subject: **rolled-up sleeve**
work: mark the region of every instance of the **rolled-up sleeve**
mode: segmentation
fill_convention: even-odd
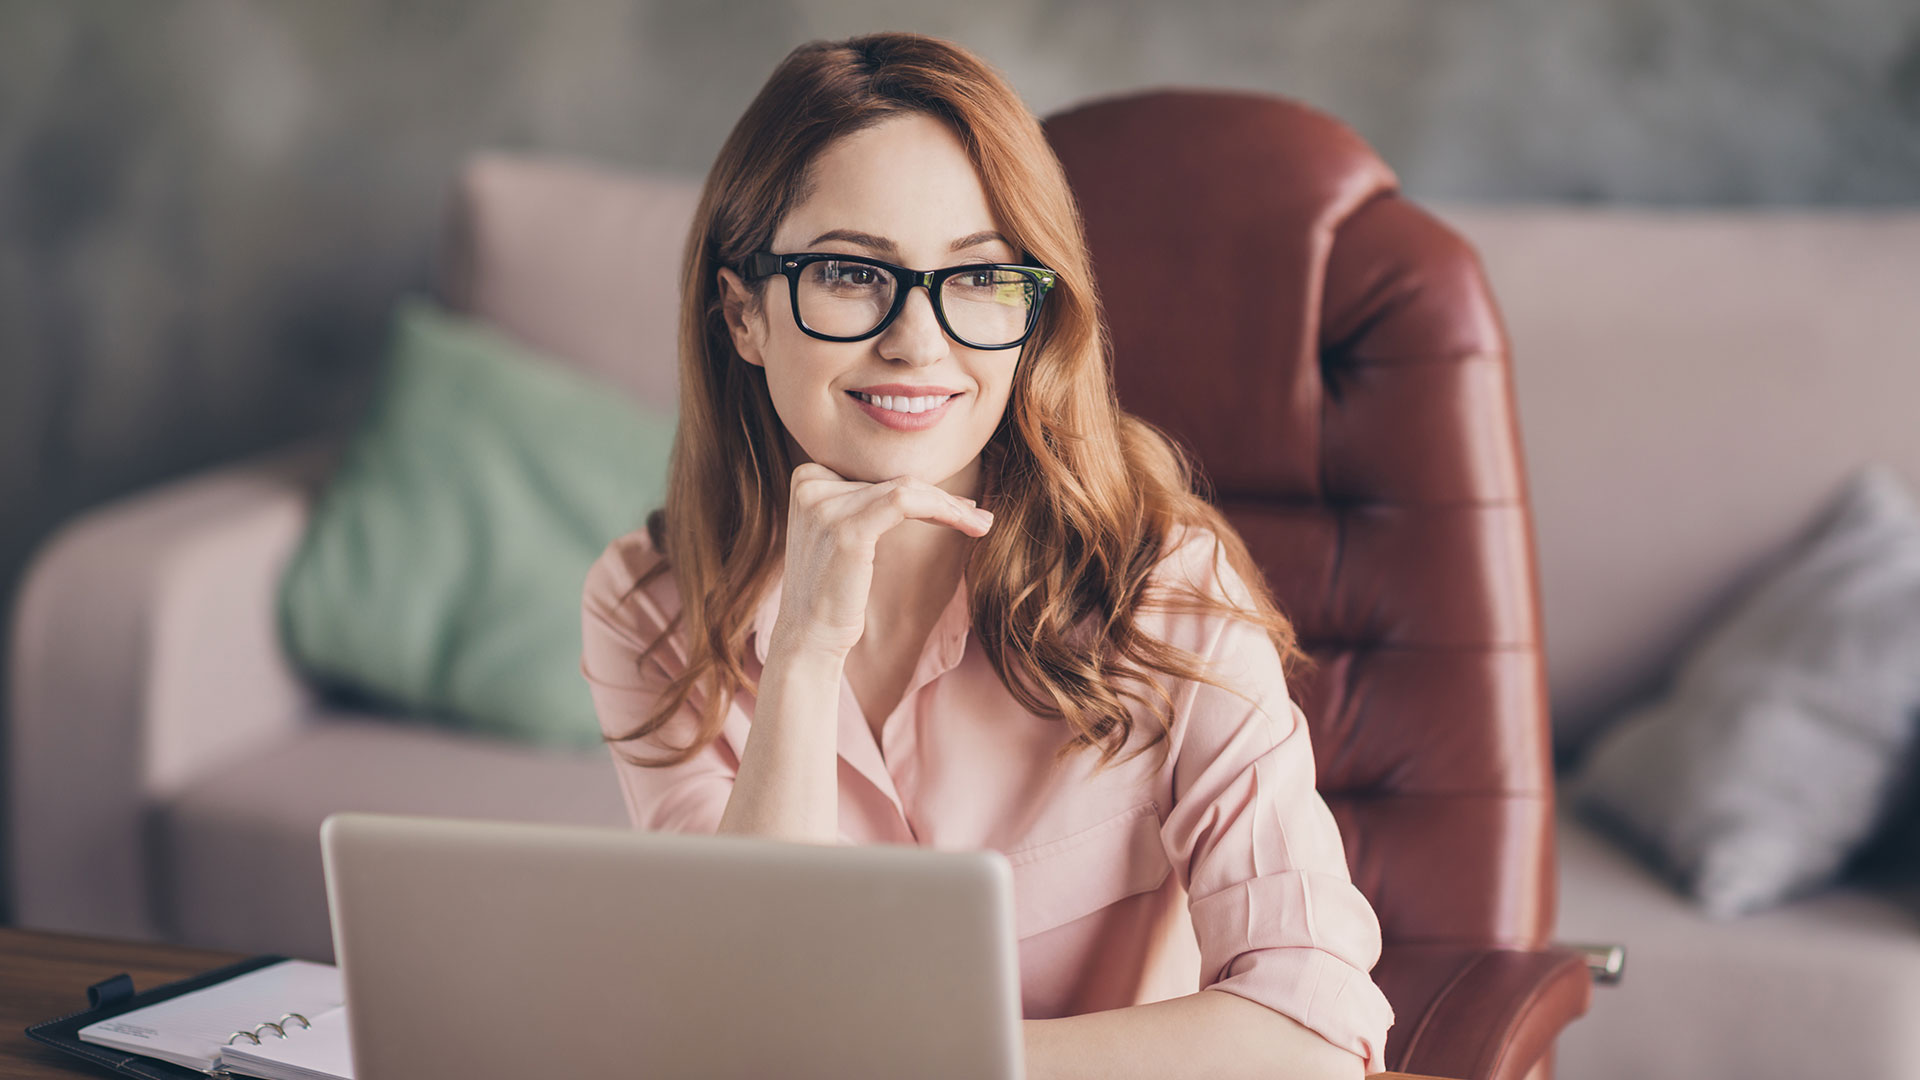
[[[581,671],[589,686],[603,734],[616,737],[632,732],[652,714],[656,703],[684,662],[683,652],[665,644],[642,663],[640,655],[672,618],[659,602],[653,585],[635,589],[637,579],[658,558],[640,534],[616,539],[592,565],[583,587]],[[636,765],[622,755],[658,760],[667,748],[688,745],[697,729],[700,697],[697,690],[663,727],[645,739],[607,744],[633,825],[642,830],[715,834],[731,793],[738,765],[720,737],[682,764],[664,768]]]
[[[1242,620],[1216,619],[1207,668],[1232,691],[1196,681],[1172,728],[1173,803],[1161,831],[1169,859],[1187,889],[1191,917],[1202,959],[1202,988],[1226,991],[1268,1006],[1364,1059],[1366,1074],[1385,1070],[1385,1040],[1395,1014],[1369,973],[1381,954],[1382,934],[1373,907],[1351,880],[1337,823],[1315,787],[1315,766],[1306,719],[1288,695],[1280,657],[1263,630]]]

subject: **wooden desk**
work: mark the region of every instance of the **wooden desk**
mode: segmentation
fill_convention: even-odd
[[[0,1080],[43,1080],[47,1078],[98,1078],[113,1075],[29,1039],[23,1031],[30,1025],[78,1011],[86,1006],[85,987],[123,972],[130,974],[137,992],[246,958],[248,954],[42,932],[0,927],[0,1029]],[[1371,1074],[1366,1080],[1439,1080],[1435,1078],[1392,1072]]]
[[[245,958],[247,954],[41,932],[0,927],[0,1080],[32,1078],[98,1078],[112,1074],[29,1039],[24,1032],[32,1024],[85,1009],[87,986],[123,972],[129,973],[138,992]]]

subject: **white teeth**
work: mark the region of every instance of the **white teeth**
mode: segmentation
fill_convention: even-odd
[[[949,399],[945,395],[916,397],[892,396],[876,396],[855,391],[855,396],[883,409],[908,414],[916,414],[939,406]]]

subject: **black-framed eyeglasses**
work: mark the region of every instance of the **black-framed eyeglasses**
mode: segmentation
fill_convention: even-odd
[[[1032,265],[974,263],[921,271],[862,256],[834,253],[758,253],[747,258],[744,276],[753,281],[777,273],[788,278],[795,321],[803,332],[822,340],[845,342],[866,340],[884,331],[903,309],[913,286],[927,287],[938,322],[949,336],[967,347],[987,350],[1012,348],[1026,341],[1037,325],[1043,300],[1058,279],[1054,270]]]

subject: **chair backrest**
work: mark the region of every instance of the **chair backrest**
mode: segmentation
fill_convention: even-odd
[[[1159,91],[1086,104],[1045,121],[1086,219],[1123,405],[1178,437],[1195,454],[1216,503],[1242,534],[1319,667],[1292,689],[1311,723],[1319,788],[1340,823],[1354,880],[1377,908],[1387,948],[1375,975],[1406,1017],[1416,977],[1397,987],[1408,950],[1432,945],[1533,948],[1547,944],[1554,920],[1551,753],[1531,526],[1504,331],[1475,253],[1459,236],[1398,194],[1396,177],[1357,135],[1333,118],[1281,98],[1233,93]]]

